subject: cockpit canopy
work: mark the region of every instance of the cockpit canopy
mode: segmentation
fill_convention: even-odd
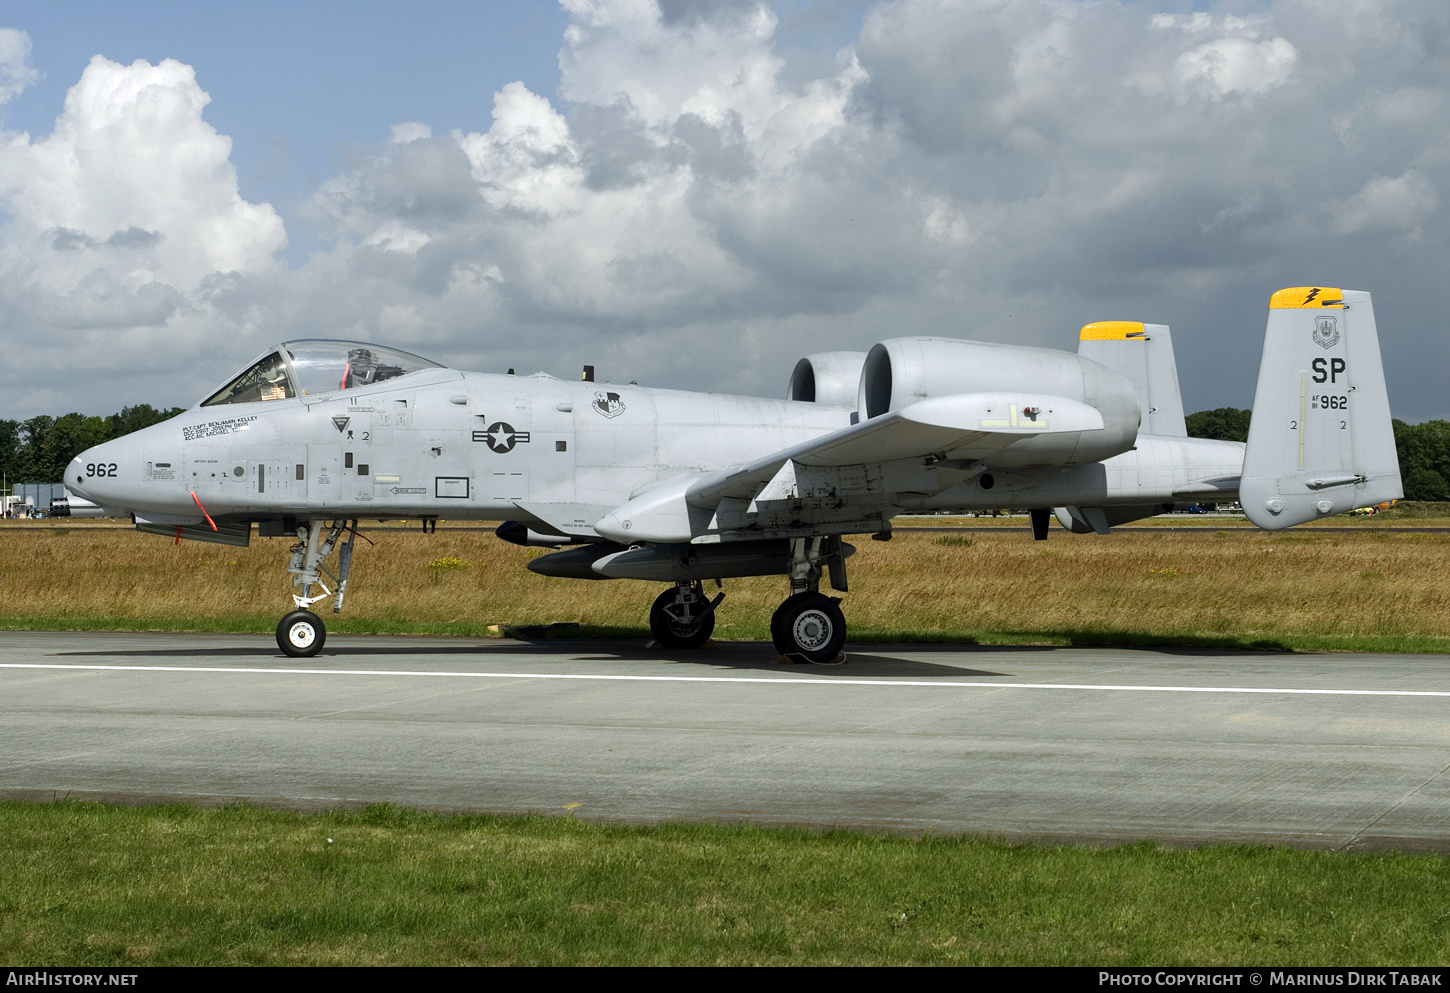
[[[314,395],[375,384],[421,370],[444,367],[427,359],[396,349],[363,342],[316,339],[304,339],[284,343],[255,362],[216,393],[201,402],[201,406],[248,403]]]

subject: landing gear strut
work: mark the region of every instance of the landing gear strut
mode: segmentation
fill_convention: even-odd
[[[780,655],[796,660],[820,664],[832,664],[843,659],[842,652],[846,637],[846,623],[837,598],[825,596],[818,591],[823,565],[828,571],[833,588],[844,592],[847,588],[842,543],[838,536],[791,539],[791,558],[789,572],[792,594],[777,610],[771,620],[772,641]]]
[[[722,592],[711,601],[706,599],[702,582],[677,582],[674,588],[667,590],[656,599],[650,610],[650,627],[655,640],[663,647],[675,649],[691,649],[701,647],[707,643],[715,625],[715,609],[724,597]]]
[[[296,658],[314,657],[325,644],[326,630],[321,619],[309,609],[312,604],[330,597],[334,598],[333,613],[341,612],[349,575],[356,534],[357,520],[349,522],[334,521],[323,541],[323,522],[299,522],[297,526],[297,541],[292,547],[288,571],[294,574],[293,585],[302,587],[302,595],[292,594],[296,609],[281,620],[276,630],[277,643],[284,654]],[[347,541],[338,548],[338,571],[335,575],[325,564],[344,532],[348,533]],[[338,585],[335,593],[327,588],[319,573],[326,573]],[[322,588],[322,595],[310,595],[314,583]]]

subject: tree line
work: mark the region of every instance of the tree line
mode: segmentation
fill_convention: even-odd
[[[1392,423],[1406,500],[1429,501],[1450,501],[1450,424],[1448,420],[1432,420],[1414,425],[1395,418]],[[1190,414],[1186,419],[1189,436],[1246,442],[1252,411],[1233,408],[1219,408]]]
[[[38,416],[22,421],[0,419],[0,467],[10,482],[59,482],[70,461],[85,449],[176,416],[185,408],[158,409],[141,403],[105,417],[70,413],[60,417]],[[1450,421],[1434,420],[1412,425],[1396,419],[1393,426],[1406,500],[1450,500]],[[1187,417],[1188,436],[1246,442],[1252,411],[1227,407],[1193,413]]]
[[[185,410],[180,406],[160,411],[148,404],[138,404],[107,416],[89,416],[74,412],[58,417],[42,415],[21,421],[0,419],[0,469],[10,484],[56,482],[62,480],[65,469],[73,458],[88,448],[173,417]]]

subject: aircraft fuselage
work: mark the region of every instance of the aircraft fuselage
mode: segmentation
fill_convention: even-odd
[[[850,426],[851,408],[782,400],[559,380],[543,374],[519,377],[435,369],[383,384],[322,395],[191,409],[174,419],[90,450],[71,465],[65,482],[78,494],[103,505],[121,507],[162,524],[198,519],[203,509],[214,518],[423,518],[538,521],[566,516],[584,526],[658,481],[722,470]],[[1015,466],[1007,454],[991,461],[991,472],[953,483],[950,468],[924,470],[916,459],[897,504],[911,511],[988,509],[1022,503],[1038,505],[1172,502],[1174,490],[1205,475],[1236,475],[1242,465],[1242,444],[1143,435],[1129,449],[1102,460],[1068,467]]]

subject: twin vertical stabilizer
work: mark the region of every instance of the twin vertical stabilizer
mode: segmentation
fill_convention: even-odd
[[[1321,287],[1282,289],[1272,297],[1240,488],[1240,501],[1248,518],[1261,528],[1278,529],[1402,497],[1402,487],[1370,293]]]
[[[1080,332],[1078,355],[1118,371],[1132,383],[1141,407],[1140,433],[1186,438],[1187,431],[1169,326],[1134,322],[1112,321],[1087,324]]]

